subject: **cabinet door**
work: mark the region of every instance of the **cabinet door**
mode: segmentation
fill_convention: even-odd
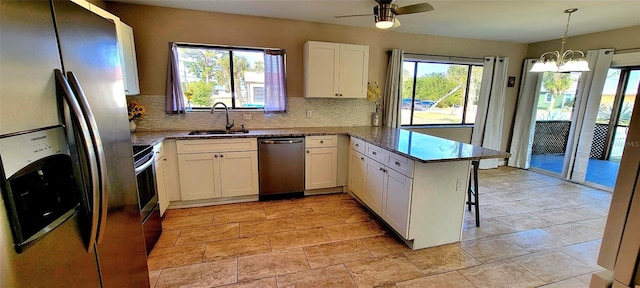
[[[161,217],[169,205],[169,200],[167,194],[166,182],[165,165],[166,158],[162,157],[156,161],[155,171],[156,173],[156,183],[159,203],[160,211]]]
[[[362,200],[365,196],[366,182],[366,174],[367,168],[365,158],[363,155],[353,150],[351,150],[349,165],[349,176],[348,187],[356,196]]]
[[[365,196],[363,200],[367,205],[371,209],[378,215],[382,215],[382,210],[384,198],[384,195],[387,183],[386,175],[383,171],[383,166],[379,163],[369,158],[365,158],[366,164],[366,181]]]
[[[140,94],[137,64],[133,29],[125,23],[118,21],[116,25],[121,55],[120,55],[125,93],[127,95],[136,95]]]
[[[305,97],[338,97],[339,70],[338,68],[340,53],[340,44],[333,43],[313,42],[307,42],[305,45],[305,85]]]
[[[311,148],[306,150],[305,165],[305,189],[315,189],[336,187],[337,173],[337,147],[332,147],[330,148]]]
[[[369,47],[361,45],[355,45],[341,44],[340,55],[339,72],[340,78],[338,92],[341,97],[348,98],[366,98],[368,73]]]
[[[411,197],[412,179],[390,169],[386,169],[387,183],[386,198],[382,216],[385,221],[397,232],[406,239],[408,235]]]
[[[178,155],[178,159],[181,194],[183,201],[190,200],[195,200],[215,198],[221,196],[219,186],[219,177],[216,177],[215,172],[218,170],[216,166],[219,164],[214,159],[214,154],[210,153],[203,153],[201,154],[190,154]]]
[[[258,195],[258,168],[257,151],[249,151],[247,152],[229,152],[216,154],[220,165],[220,180],[222,195],[222,197],[227,197],[251,195]]]

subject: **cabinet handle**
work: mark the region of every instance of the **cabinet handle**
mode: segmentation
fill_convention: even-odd
[[[359,144],[355,144],[356,147],[359,147]]]
[[[322,144],[325,142],[322,140],[319,142]]]
[[[383,173],[384,171],[384,173],[388,173],[388,170],[384,169]]]
[[[364,157],[360,157],[360,158],[363,162],[365,160]]]
[[[379,168],[379,171],[384,171],[383,168]]]
[[[397,166],[401,166],[401,164],[400,163],[396,161],[395,164]]]
[[[377,153],[376,152],[372,152],[373,155],[377,155]]]
[[[221,153],[220,158],[223,158],[225,156],[222,154]]]
[[[311,152],[308,150],[305,152],[308,154]]]
[[[217,153],[216,155],[214,155],[215,158],[219,158],[218,157]]]
[[[163,161],[167,161],[167,159],[165,158],[163,158]]]

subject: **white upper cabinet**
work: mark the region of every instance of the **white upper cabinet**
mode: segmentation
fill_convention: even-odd
[[[369,46],[323,42],[309,41],[304,46],[305,97],[312,98],[366,98],[369,55]]]
[[[120,54],[120,59],[122,70],[124,86],[126,95],[136,95],[140,94],[137,63],[133,30],[132,28],[123,22],[118,21],[116,25]]]
[[[118,41],[118,47],[122,72],[123,82],[126,95],[136,95],[140,94],[138,74],[137,64],[133,32],[132,28],[123,22],[120,21],[120,18],[99,7],[84,0],[73,0],[71,1],[83,7],[104,18],[112,20],[115,24]]]

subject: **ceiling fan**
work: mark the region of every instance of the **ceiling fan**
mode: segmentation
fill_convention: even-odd
[[[433,6],[427,3],[421,3],[402,7],[398,7],[396,4],[392,4],[393,0],[374,0],[379,4],[373,7],[373,14],[361,14],[349,15],[333,16],[336,18],[356,17],[363,16],[374,16],[377,28],[383,29],[387,29],[399,27],[401,25],[396,16],[399,15],[419,13],[426,12],[434,10]]]

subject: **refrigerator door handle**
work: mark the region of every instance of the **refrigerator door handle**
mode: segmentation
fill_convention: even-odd
[[[100,244],[104,236],[106,223],[108,204],[107,181],[105,163],[106,163],[106,159],[104,150],[96,121],[86,96],[79,82],[73,72],[68,71],[67,74],[68,79],[80,106],[85,116],[84,118],[87,123],[94,145],[93,147],[97,156],[100,180],[100,219],[98,227],[97,244]]]
[[[64,98],[69,107],[70,112],[75,116],[79,130],[79,133],[85,149],[84,154],[89,167],[91,191],[92,195],[90,236],[88,237],[87,252],[92,253],[96,242],[96,238],[99,220],[99,207],[100,203],[99,194],[99,180],[97,159],[94,150],[89,148],[93,146],[93,142],[89,135],[89,129],[86,122],[84,120],[84,115],[81,110],[80,105],[75,98],[71,89],[71,88],[61,70],[55,68],[54,72],[56,80],[63,93]],[[73,135],[69,135],[69,137],[73,137]]]

